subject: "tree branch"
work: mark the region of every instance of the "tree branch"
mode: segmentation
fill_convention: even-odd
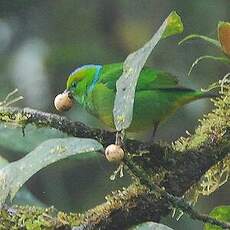
[[[137,167],[130,157],[126,157],[125,162],[128,167],[134,175],[138,177],[141,183],[150,189],[150,191],[159,193],[159,195],[165,198],[174,208],[178,208],[189,215],[192,219],[199,220],[203,222],[213,224],[223,228],[224,229],[230,229],[230,223],[220,221],[209,216],[204,214],[201,214],[193,209],[183,198],[171,195],[164,189],[155,184],[149,179],[149,175],[145,173],[145,171]]]
[[[53,128],[73,136],[85,138],[83,137],[93,138],[105,144],[113,142],[115,138],[115,134],[101,129],[95,129],[91,128],[80,122],[75,122],[70,120],[65,117],[54,114],[43,112],[33,109],[29,108],[25,108],[9,107],[0,106],[0,121],[5,122],[11,122],[16,123],[24,128],[25,128],[27,124],[31,124],[40,127],[44,127]]]
[[[230,123],[229,119],[230,109],[230,91],[228,91],[213,103],[217,106],[213,112],[205,116],[200,125],[196,130],[195,134],[179,140],[172,146],[164,146],[157,144],[148,145],[139,141],[127,140],[125,142],[127,150],[131,155],[133,164],[145,172],[149,175],[159,175],[158,179],[152,181],[158,186],[165,189],[168,194],[181,197],[193,185],[198,182],[203,175],[213,166],[222,161],[230,161],[230,142]],[[139,184],[135,184],[122,191],[110,196],[107,202],[85,213],[80,223],[84,224],[84,228],[89,229],[111,229],[124,228],[140,222],[152,220],[158,222],[161,217],[169,214],[171,207],[165,197],[155,197]],[[0,107],[0,121],[5,122],[14,122],[24,127],[28,124],[33,124],[39,127],[41,126],[52,127],[73,136],[82,137],[93,138],[99,141],[105,146],[114,142],[115,138],[115,134],[110,132],[98,129],[92,129],[79,122],[73,122],[63,117],[53,114],[45,113],[27,108],[23,109],[6,107]],[[202,218],[208,220],[206,216],[201,216],[194,214],[190,214],[197,219]],[[135,155],[139,152],[139,156]]]

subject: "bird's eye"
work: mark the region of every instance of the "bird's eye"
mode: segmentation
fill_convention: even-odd
[[[74,89],[77,85],[77,82],[75,80],[72,84],[72,86]]]

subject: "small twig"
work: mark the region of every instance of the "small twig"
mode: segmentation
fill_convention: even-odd
[[[18,101],[22,100],[23,98],[23,96],[19,96],[9,101],[8,101],[10,98],[11,97],[17,93],[18,91],[18,89],[16,89],[14,90],[8,94],[2,102],[0,102],[0,106],[8,106],[17,102]]]
[[[8,106],[13,104],[23,99],[23,96],[19,96],[15,98],[10,101],[5,103],[5,106]]]
[[[188,214],[191,218],[196,219],[201,221],[219,226],[225,229],[230,229],[230,223],[226,222],[220,221],[209,216],[204,214],[201,214],[193,209],[192,206],[185,202],[184,198],[177,197],[170,194],[162,188],[161,188],[152,181],[149,178],[148,174],[139,168],[133,163],[131,158],[126,157],[125,162],[125,163],[134,175],[139,178],[140,182],[152,191],[154,192],[154,191],[158,193],[163,197],[167,199],[173,206],[180,209],[184,212]]]
[[[5,103],[11,96],[12,96],[18,92],[18,89],[16,89],[14,90],[8,94],[4,100]]]
[[[209,59],[217,61],[220,61],[224,63],[229,65],[230,63],[230,59],[225,57],[218,57],[207,55],[203,55],[205,56],[202,56],[196,59],[192,64],[189,70],[188,75],[189,77],[191,73],[194,68],[200,61],[205,59]]]
[[[224,91],[224,88],[226,83],[230,83],[230,79],[227,79],[230,77],[230,73],[227,73],[221,81],[220,79],[220,84],[221,90],[220,91],[223,95]]]

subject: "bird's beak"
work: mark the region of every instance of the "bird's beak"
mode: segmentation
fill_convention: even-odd
[[[71,99],[73,99],[72,93],[69,91],[71,90],[65,89],[63,93],[66,94],[68,94],[68,97]]]

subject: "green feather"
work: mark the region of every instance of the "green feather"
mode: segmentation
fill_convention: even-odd
[[[127,131],[130,132],[137,132],[147,130],[167,119],[171,115],[180,107],[187,103],[201,98],[211,96],[200,91],[182,87],[178,85],[178,81],[175,77],[168,73],[146,67],[144,67],[140,74],[137,84],[134,104],[133,119],[131,125]],[[72,94],[73,96],[87,111],[95,116],[109,127],[114,129],[113,114],[113,108],[116,90],[116,82],[121,75],[123,68],[122,63],[115,64],[105,65],[99,69],[98,65],[88,65],[78,70],[78,68],[69,78],[67,88]]]

